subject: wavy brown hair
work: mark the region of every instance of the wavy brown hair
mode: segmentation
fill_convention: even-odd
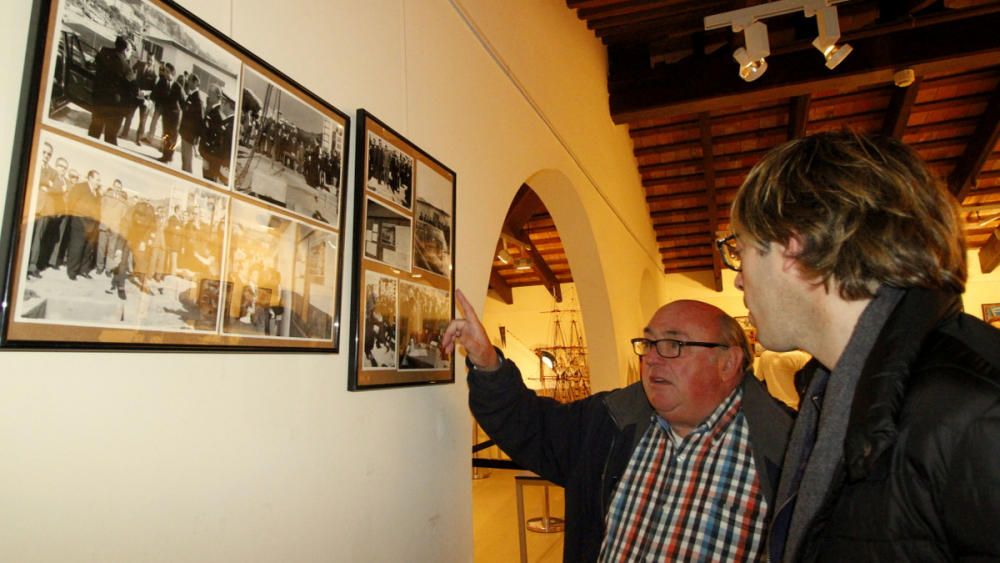
[[[805,272],[829,289],[832,280],[844,299],[853,300],[871,297],[878,283],[902,288],[917,287],[963,292],[966,279],[965,244],[955,198],[936,180],[913,149],[894,139],[841,132],[817,134],[785,143],[769,152],[749,173],[732,204],[732,219],[741,231],[765,247],[771,240],[785,245],[796,234],[803,245],[798,260]]]

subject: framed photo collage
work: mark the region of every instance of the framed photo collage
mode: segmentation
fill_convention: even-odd
[[[169,0],[34,0],[37,28],[32,31],[1,248],[4,302],[0,323],[0,347],[39,349],[129,349],[237,351],[339,352],[345,238],[344,233],[351,126],[350,117]],[[355,299],[351,334],[376,334],[351,348],[351,388],[454,380],[450,362],[436,354],[436,340],[451,316],[453,301],[455,173],[360,109],[356,171]]]

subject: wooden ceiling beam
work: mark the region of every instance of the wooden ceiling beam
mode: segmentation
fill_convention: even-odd
[[[593,8],[579,14],[587,21],[588,28],[594,30],[602,30],[612,28],[631,27],[637,24],[653,21],[662,22],[675,22],[682,18],[689,20],[693,18],[701,19],[706,11],[719,6],[732,4],[731,0],[690,0],[682,3],[670,2],[648,2],[636,3],[623,7],[618,5],[603,9]],[[668,24],[664,26],[668,32],[672,26]]]
[[[1000,64],[1000,43],[996,39],[996,30],[1000,25],[1000,6],[992,4],[982,9],[962,11],[963,17],[922,18],[920,24],[889,26],[888,31],[866,30],[855,37],[845,36],[855,50],[836,70],[827,69],[815,49],[811,48],[771,54],[767,73],[755,82],[748,83],[740,79],[728,48],[709,55],[651,68],[623,61],[609,61],[610,110],[614,123],[620,123],[713,111],[828,90],[847,90],[874,84],[891,83],[893,74],[900,68],[910,68],[920,75],[938,72],[958,72]]]
[[[789,106],[789,115],[787,133],[789,140],[801,138],[805,135],[809,114],[809,110],[812,98],[812,94],[804,94],[791,98]]]
[[[558,302],[562,302],[562,297],[560,283],[551,269],[530,239],[530,235],[525,228],[529,221],[534,217],[547,212],[543,203],[534,191],[528,185],[523,185],[515,196],[504,224],[503,233],[521,243],[527,252],[528,256],[531,260],[533,269],[541,280],[542,284]]]
[[[541,279],[542,284],[553,297],[555,301],[561,303],[562,299],[561,288],[560,283],[544,259],[538,252],[534,246],[530,246],[528,252],[534,270]]]
[[[504,229],[518,236],[530,219],[538,214],[546,212],[546,208],[535,192],[526,185],[522,185],[513,200],[504,223]]]
[[[509,285],[499,273],[495,267],[491,270],[488,289],[493,295],[506,304],[511,305],[513,304],[513,295],[511,286]]]
[[[923,79],[918,75],[909,86],[895,88],[885,115],[882,127],[882,134],[901,141],[913,109]]]
[[[948,182],[949,188],[960,203],[967,196],[984,164],[995,148],[1000,131],[1000,84],[998,84],[986,109],[982,116],[976,129],[969,141],[964,152],[957,162]]]

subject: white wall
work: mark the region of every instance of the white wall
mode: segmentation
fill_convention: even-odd
[[[0,354],[0,561],[467,561],[471,559],[470,426],[463,373],[455,385],[347,393],[347,355],[15,352]],[[576,279],[595,366],[610,388],[628,363],[627,339],[660,302],[659,264],[626,134],[607,115],[604,49],[560,0],[332,0],[184,0],[183,5],[349,115],[363,106],[458,172],[457,283],[482,310],[494,244],[511,199],[522,182],[530,182],[557,220]],[[0,29],[0,174],[8,171],[31,2],[4,2]],[[345,311],[351,288],[344,286]],[[346,329],[340,344],[348,350]]]

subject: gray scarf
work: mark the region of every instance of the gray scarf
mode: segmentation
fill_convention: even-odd
[[[823,366],[818,369],[802,402],[786,454],[777,496],[777,507],[793,494],[791,482],[798,469],[806,441],[815,432],[815,444],[807,461],[798,489],[798,495],[788,534],[784,555],[784,561],[795,561],[801,544],[826,496],[834,474],[843,462],[843,448],[855,390],[866,361],[883,326],[906,291],[882,286],[862,313],[848,342],[833,371],[829,373]],[[821,409],[812,399],[826,385]]]

